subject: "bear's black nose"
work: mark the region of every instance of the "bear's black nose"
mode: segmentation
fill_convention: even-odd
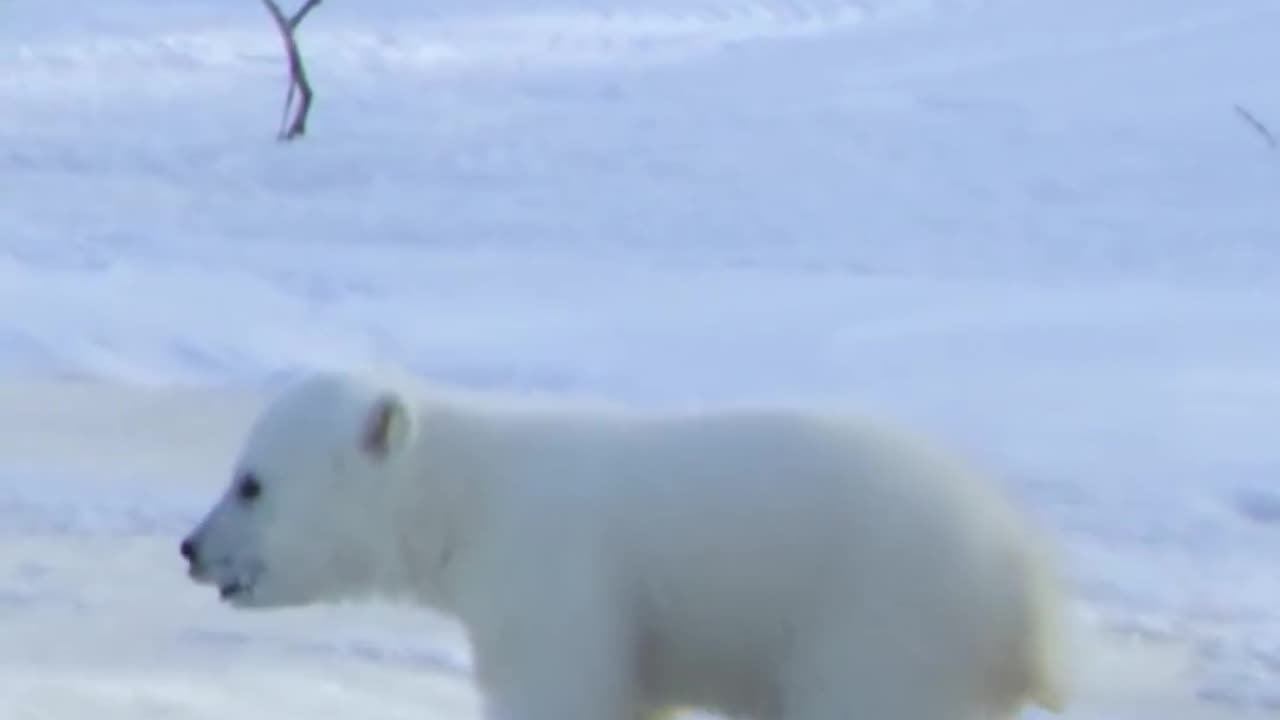
[[[196,548],[193,542],[189,539],[185,539],[180,546],[180,553],[189,563],[195,563],[196,557]]]

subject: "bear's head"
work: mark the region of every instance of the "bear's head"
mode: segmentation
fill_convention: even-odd
[[[193,581],[218,587],[222,598],[237,607],[260,608],[297,606],[336,599],[376,589],[389,561],[396,556],[394,534],[386,522],[394,514],[395,492],[413,444],[414,411],[401,395],[344,375],[318,375],[298,383],[277,397],[254,422],[234,467],[230,484],[214,506],[180,546]]]

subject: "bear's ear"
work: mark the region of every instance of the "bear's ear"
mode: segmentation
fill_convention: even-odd
[[[362,450],[374,461],[383,461],[403,451],[409,442],[412,428],[412,419],[409,409],[401,397],[392,393],[384,393],[375,400],[366,417],[360,440]]]

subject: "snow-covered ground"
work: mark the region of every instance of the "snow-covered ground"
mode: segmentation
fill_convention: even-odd
[[[218,491],[245,420],[279,379],[310,365],[394,365],[473,387],[600,396],[653,407],[765,398],[852,406],[914,421],[989,464],[1062,543],[1080,613],[1107,634],[1086,666],[1087,691],[1071,718],[1275,717],[1280,711],[1280,168],[1280,153],[1240,117],[1236,104],[1280,130],[1280,6],[1271,0],[332,0],[309,17],[300,34],[318,95],[309,138],[286,147],[273,141],[285,84],[279,40],[257,1],[118,0],[108,3],[0,2],[0,718],[474,718],[465,648],[451,622],[412,609],[362,606],[257,615],[232,612],[185,579],[175,543]]]

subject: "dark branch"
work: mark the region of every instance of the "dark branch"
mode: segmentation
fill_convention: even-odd
[[[273,17],[284,43],[288,59],[290,75],[290,83],[286,96],[279,139],[283,141],[292,140],[305,134],[307,120],[314,94],[307,77],[304,64],[295,37],[295,31],[308,14],[316,7],[321,4],[322,0],[307,0],[292,17],[286,17],[274,0],[262,0]],[[295,90],[299,97],[298,108],[291,121],[287,120],[293,103]]]
[[[1235,109],[1238,115],[1256,131],[1260,135],[1261,135],[1271,148],[1275,149],[1280,143],[1270,129],[1245,108],[1240,105],[1236,105]]]
[[[322,0],[307,0],[301,8],[297,11],[293,17],[289,19],[289,26],[291,31],[296,30],[297,28],[305,18],[313,9],[321,4]]]

